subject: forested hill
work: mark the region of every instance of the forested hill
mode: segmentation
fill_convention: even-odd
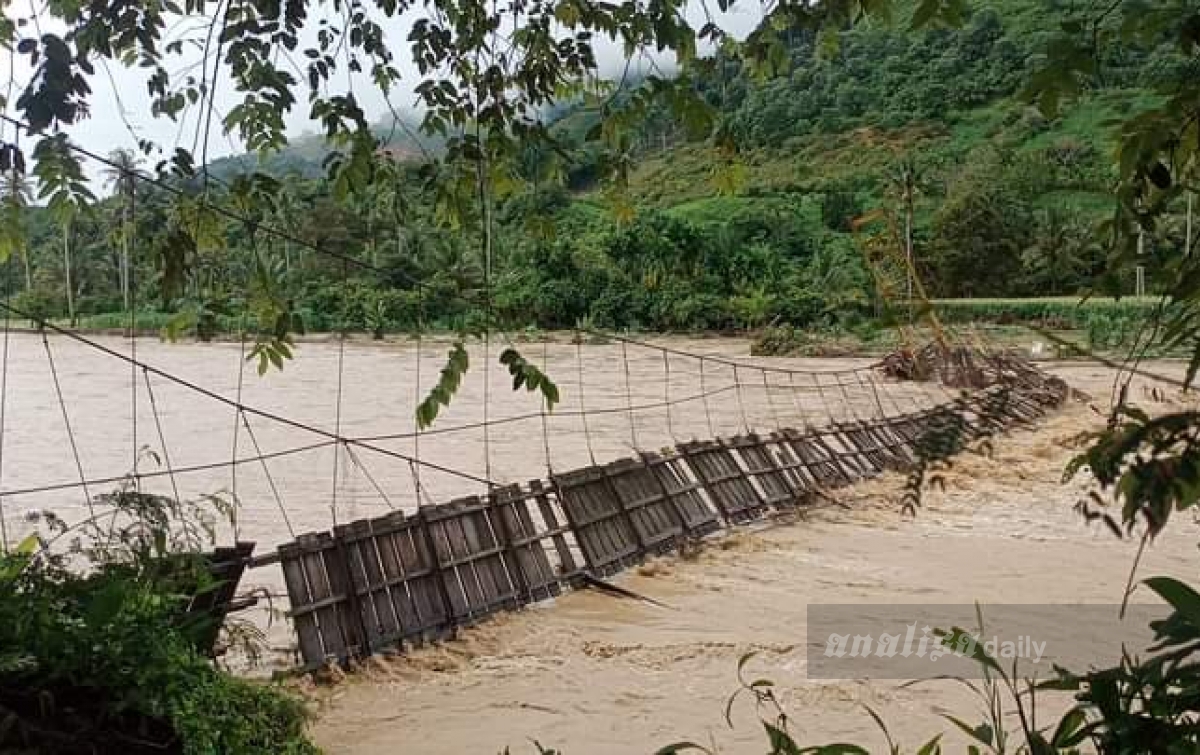
[[[663,117],[646,124],[636,141],[630,203],[637,213],[632,228],[613,232],[583,200],[606,206],[604,193],[583,191],[563,214],[608,240],[596,248],[583,233],[528,258],[524,274],[571,301],[570,311],[617,319],[627,311],[661,327],[834,319],[869,304],[875,290],[851,225],[855,218],[883,209],[901,224],[909,196],[912,200],[917,265],[931,294],[943,296],[1031,296],[1076,294],[1102,265],[1104,252],[1090,243],[1088,230],[1110,212],[1111,155],[1109,119],[1154,103],[1157,81],[1179,75],[1182,60],[1170,45],[1102,60],[1100,87],[1050,122],[1019,96],[1046,42],[1066,17],[1065,4],[1054,0],[1008,0],[976,4],[963,27],[912,32],[900,27],[861,26],[841,34],[834,49],[805,34],[788,36],[789,60],[780,75],[763,80],[729,61],[702,89],[741,153],[734,162],[708,143],[687,143],[682,128]],[[656,308],[632,296],[608,307],[611,288],[556,287],[564,264],[573,265],[581,280],[611,277],[613,267],[661,292]],[[1183,218],[1174,219],[1148,247],[1151,254],[1181,241]],[[570,115],[559,128],[569,135],[584,134],[596,114],[584,111]],[[699,278],[684,275],[698,254],[704,261]]]
[[[637,128],[626,152],[614,155],[587,139],[599,115],[586,107],[569,108],[553,127],[562,145],[556,165],[539,153],[517,168],[528,183],[497,206],[492,303],[514,326],[571,327],[584,320],[603,326],[667,329],[754,327],[777,320],[800,325],[843,323],[877,313],[877,265],[864,263],[864,239],[853,232],[855,218],[870,215],[901,225],[911,209],[916,263],[931,296],[1020,296],[1076,294],[1102,265],[1104,254],[1086,230],[1109,212],[1107,192],[1112,176],[1108,120],[1154,103],[1156,81],[1180,75],[1182,60],[1170,45],[1122,52],[1100,62],[1100,86],[1050,122],[1018,96],[1047,39],[1067,15],[1061,0],[980,1],[960,28],[911,32],[900,26],[858,26],[839,35],[835,46],[800,33],[785,34],[789,57],[774,77],[760,78],[728,59],[700,85],[722,132],[732,136],[736,158],[706,140],[691,141],[664,108]],[[275,158],[274,172],[292,174],[265,215],[307,242],[365,259],[396,274],[340,277],[335,267],[299,246],[263,238],[256,250],[276,256],[289,296],[309,328],[394,329],[413,326],[420,303],[428,322],[450,326],[475,316],[483,269],[477,239],[445,227],[414,163],[400,191],[337,201],[312,166],[320,164],[320,144],[308,142]],[[203,274],[159,306],[218,317],[238,295],[252,256],[243,229],[230,227],[217,257],[196,259]],[[74,224],[69,246],[81,260],[72,284],[79,312],[120,309],[111,222],[98,216]],[[61,233],[44,219],[35,221],[28,293],[44,311],[61,311],[65,300]],[[142,299],[156,302],[154,244],[171,244],[171,211],[166,198],[150,196],[139,204]],[[1179,244],[1184,220],[1179,212],[1147,243],[1150,286],[1154,285],[1154,253]],[[597,177],[616,160],[630,167],[628,187],[618,192]],[[422,303],[408,282],[415,277],[427,282]],[[224,162],[231,174],[250,160]]]

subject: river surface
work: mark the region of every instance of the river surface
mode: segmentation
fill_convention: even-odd
[[[630,455],[634,448],[653,450],[684,440],[901,413],[947,399],[945,392],[931,385],[907,384],[876,391],[867,372],[843,372],[871,364],[865,359],[751,359],[745,339],[659,339],[654,342],[680,353],[620,343],[519,343],[514,346],[557,383],[562,401],[544,416],[540,394],[513,390],[511,376],[496,359],[506,343],[469,344],[470,367],[458,391],[431,429],[414,438],[415,405],[436,382],[452,344],[447,341],[315,341],[298,344],[295,359],[260,376],[238,343],[167,343],[151,338],[92,337],[95,347],[67,337],[16,333],[9,335],[0,464],[0,512],[10,542],[31,530],[30,512],[50,510],[70,524],[106,510],[87,501],[127,485],[136,459],[142,491],[193,498],[214,493],[237,502],[237,537],[255,542],[260,555],[304,532],[329,530],[331,525],[487,491],[485,481],[520,482]],[[271,621],[265,607],[253,614],[255,623],[269,628],[275,663],[289,663],[291,639],[282,621]],[[273,594],[275,610],[287,608],[277,565],[248,573],[242,587],[260,587]],[[754,369],[753,365],[811,370],[816,374],[798,376]],[[742,367],[690,358],[685,352],[735,359]],[[368,447],[330,443],[330,437],[369,438]],[[133,354],[151,370],[144,371],[119,358]],[[234,539],[231,525],[219,530],[223,543]],[[229,401],[247,406],[244,422]],[[260,462],[255,456],[282,454]]]
[[[441,501],[485,490],[485,481],[521,481],[629,455],[634,448],[655,449],[683,440],[740,432],[894,414],[945,400],[947,394],[931,386],[907,384],[876,392],[862,374],[834,372],[869,365],[870,359],[750,359],[747,342],[739,339],[662,339],[656,342],[681,351],[733,358],[744,364],[827,371],[820,375],[797,376],[709,362],[702,371],[697,359],[629,344],[518,343],[516,347],[557,382],[562,401],[542,420],[540,395],[512,388],[510,375],[495,359],[506,344],[492,343],[487,361],[482,343],[470,344],[471,366],[460,389],[429,431],[414,439],[414,405],[433,385],[446,361],[449,343],[374,342],[315,342],[298,345],[295,359],[260,377],[236,343],[170,344],[151,339],[94,338],[98,345],[136,359],[177,379],[138,370],[117,357],[62,336],[10,335],[0,485],[10,539],[23,532],[23,512],[45,508],[75,522],[88,510],[80,474],[91,495],[113,491],[137,464],[143,490],[192,496],[237,491],[240,535],[269,549],[299,532],[328,529],[330,524],[417,505],[416,471],[426,500]],[[329,444],[330,436],[368,439],[370,447]],[[225,400],[245,404],[250,431]],[[311,446],[319,447],[258,462],[253,458]],[[216,468],[167,474],[208,464]],[[209,397],[182,382],[213,392]]]
[[[805,521],[726,537],[690,559],[662,559],[618,578],[619,583],[671,606],[667,609],[584,591],[487,622],[449,643],[373,664],[346,684],[320,690],[316,739],[331,753],[534,752],[530,738],[573,755],[644,752],[688,738],[732,754],[766,749],[751,706],[737,706],[732,730],[722,721],[738,658],[758,650],[750,673],[772,678],[805,743],[851,740],[878,747],[883,740],[861,705],[871,704],[906,742],[946,727],[941,710],[970,715],[974,702],[959,689],[864,681],[818,681],[805,678],[804,635],[809,604],[824,602],[1116,602],[1132,560],[1133,546],[1083,524],[1071,507],[1087,490],[1087,480],[1059,484],[1077,434],[1102,425],[1113,373],[1088,364],[1049,365],[1091,399],[1074,401],[1035,431],[1012,433],[991,458],[967,457],[946,473],[946,491],[933,491],[915,520],[899,514],[900,479],[885,478],[842,492],[849,509],[828,509]],[[503,345],[471,344],[471,369],[452,403],[418,442],[412,437],[414,406],[444,366],[448,342],[310,342],[299,345],[296,360],[259,378],[250,363],[242,374],[239,344],[170,344],[139,338],[136,356],[151,366],[292,425],[251,412],[236,433],[239,464],[231,470],[237,415],[229,404],[152,373],[147,377],[119,359],[63,337],[49,338],[49,350],[35,334],[10,336],[0,472],[4,521],[10,541],[30,529],[26,512],[49,509],[74,522],[89,512],[79,470],[92,496],[118,488],[141,447],[142,489],[188,497],[237,491],[239,535],[267,552],[296,534],[417,504],[483,492],[483,480],[520,481],[690,439],[910,411],[948,398],[936,386],[884,384],[878,393],[857,374],[833,372],[869,365],[864,359],[749,359],[747,342],[735,339],[659,339],[670,348],[764,365],[820,371],[815,377],[757,371],[707,363],[629,344],[518,344],[524,355],[557,380],[563,401],[543,420],[536,394],[511,390],[511,378],[493,360]],[[1197,527],[1184,519],[1151,549],[1142,573],[1192,574]],[[269,632],[268,668],[292,661],[288,624],[264,605],[248,616]],[[242,584],[275,594],[273,609],[286,609],[277,565],[252,570]],[[350,452],[327,445],[258,462],[251,457],[328,442],[328,435],[374,439]],[[1133,395],[1155,404],[1162,396],[1139,380]],[[128,340],[108,336],[97,343],[125,355]],[[169,467],[216,467],[167,476]],[[1169,395],[1160,408],[1191,405]],[[411,463],[401,455],[445,467],[446,471]],[[1178,363],[1152,366],[1179,375]],[[507,420],[482,431],[485,418]]]
[[[1076,364],[1050,366],[1090,398],[1075,399],[1032,431],[1015,431],[998,440],[990,455],[966,455],[943,473],[944,489],[928,490],[916,518],[901,515],[902,478],[890,475],[838,492],[847,508],[827,508],[802,520],[740,533],[712,542],[696,556],[657,560],[616,578],[621,586],[664,603],[664,607],[583,590],[465,631],[457,640],[390,659],[377,659],[342,684],[310,690],[321,703],[316,739],[330,754],[387,755],[394,753],[538,753],[533,740],[564,755],[646,754],[685,740],[727,755],[757,755],[769,749],[758,715],[772,716],[771,708],[757,709],[744,693],[730,710],[733,727],[724,720],[740,659],[754,651],[744,670],[746,680],[769,679],[801,746],[851,741],[873,752],[888,752],[887,742],[866,708],[876,711],[908,753],[941,732],[948,751],[966,751],[967,740],[943,716],[950,713],[974,725],[984,721],[982,701],[959,682],[945,681],[910,685],[896,679],[810,679],[808,672],[808,613],[815,604],[862,604],[867,612],[895,603],[956,604],[970,615],[974,604],[1034,604],[1045,618],[1031,628],[1058,636],[1089,633],[1062,604],[1083,604],[1114,621],[1136,551],[1136,540],[1117,540],[1104,526],[1086,524],[1073,506],[1091,490],[1086,476],[1063,485],[1062,470],[1078,449],[1079,433],[1102,427],[1113,375],[1103,368]],[[1145,555],[1138,576],[1168,575],[1187,579],[1194,574],[1199,527],[1194,517],[1178,516]],[[1196,406],[1137,380],[1130,395],[1153,411]],[[1052,725],[1071,700],[1043,693],[1037,708],[1039,726]],[[1095,663],[1118,662],[1120,642],[1102,642]],[[1180,375],[1179,364],[1155,364],[1150,368]],[[1134,593],[1134,602],[1154,602],[1144,588]],[[1017,723],[1010,701],[1005,719],[1015,732]]]

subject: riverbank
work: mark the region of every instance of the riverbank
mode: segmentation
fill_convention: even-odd
[[[836,358],[878,358],[910,345],[928,343],[940,335],[949,341],[1013,351],[1035,361],[1081,359],[1090,355],[1121,355],[1126,342],[1108,343],[1092,332],[1076,328],[1044,328],[1038,325],[1004,324],[981,320],[956,322],[937,331],[923,324],[912,327],[883,327],[870,323],[854,328],[799,329],[788,326],[772,326],[747,332],[725,331],[672,332],[620,331],[623,336],[643,341],[675,340],[750,343],[750,355],[761,357]],[[343,341],[360,346],[411,346],[420,343],[449,345],[465,337],[452,329],[429,328],[420,332],[399,330],[375,334],[364,332],[308,331],[290,336],[295,344],[328,344]],[[191,333],[171,334],[167,327],[168,316],[158,313],[143,313],[133,334],[140,340],[156,340],[177,343],[239,344],[242,339],[235,327],[222,328],[202,340]],[[506,345],[539,344],[608,343],[602,329],[584,331],[525,329],[493,333],[493,343]],[[65,320],[50,320],[51,325],[88,337],[131,338],[128,325],[115,325],[115,316],[82,317],[74,327]],[[9,324],[10,332],[32,334],[40,332],[34,324],[18,321]],[[1158,358],[1183,358],[1179,355],[1151,349],[1146,356]],[[482,336],[467,335],[466,342],[482,342]]]

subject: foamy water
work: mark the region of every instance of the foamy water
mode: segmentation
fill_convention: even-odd
[[[325,701],[315,734],[329,753],[435,753],[533,751],[532,737],[571,755],[646,752],[685,738],[735,754],[761,752],[764,742],[750,706],[737,706],[733,731],[722,718],[738,658],[756,649],[749,674],[773,678],[803,742],[883,743],[861,705],[877,709],[906,743],[947,728],[939,709],[970,715],[973,703],[958,687],[806,680],[804,640],[808,604],[820,602],[1116,602],[1132,559],[1132,546],[1084,525],[1071,509],[1086,483],[1058,484],[1074,435],[1103,421],[1086,403],[1076,402],[1032,433],[1019,432],[999,444],[995,458],[965,457],[946,473],[947,492],[931,493],[915,521],[900,517],[897,479],[875,481],[842,492],[851,510],[831,509],[801,523],[731,536],[688,560],[662,559],[619,578],[623,585],[670,605],[664,609],[584,591],[489,621],[453,642],[375,663],[349,683],[317,693]],[[733,391],[732,369],[705,367],[710,400],[636,411],[631,424],[627,407],[700,393],[699,362],[618,344],[582,346],[562,342],[544,347],[546,371],[559,383],[563,402],[543,427],[535,394],[511,392],[510,379],[497,364],[484,371],[482,345],[474,344],[467,382],[429,435],[374,441],[379,447],[503,482],[542,477],[549,466],[561,471],[696,437],[897,412],[945,400],[946,394],[929,385],[892,385],[878,397],[868,385],[827,377],[796,383],[768,374],[768,389],[751,387],[756,371]],[[282,502],[277,504],[261,464],[176,476],[183,496],[238,489],[241,536],[270,551],[294,532],[323,530],[339,522],[418,505],[410,464],[364,448],[355,451],[366,473],[344,451],[336,464],[331,446],[268,462]],[[261,378],[246,369],[243,403],[334,433],[339,358],[342,364],[341,436],[410,434],[418,391],[417,351],[412,343],[301,344],[295,361]],[[10,347],[1,486],[7,491],[78,481],[78,476],[40,337],[14,334]],[[119,476],[132,468],[134,441],[129,367],[63,338],[50,340],[85,477]],[[177,467],[226,462],[233,452],[234,410],[159,378],[150,381],[171,462]],[[237,393],[240,348],[235,344],[168,344],[142,339],[138,357],[232,399]],[[47,493],[3,497],[9,539],[24,531],[23,511],[47,507],[75,520],[87,510],[81,489],[67,487]],[[1143,573],[1192,574],[1196,527],[1183,520],[1149,552]],[[667,339],[673,348],[796,368],[834,370],[866,365],[870,360],[749,360],[744,340]],[[320,435],[250,416],[255,437],[266,454],[324,440]],[[1106,407],[1113,373],[1098,366],[1065,363],[1051,368]],[[420,479],[434,501],[482,491],[480,483],[427,468]],[[137,445],[163,450],[144,378],[137,374]],[[450,345],[426,343],[419,356],[421,393],[434,382]],[[269,626],[275,664],[287,662],[291,633],[278,617]],[[483,431],[444,432],[483,420],[485,374],[491,419],[533,415]],[[277,565],[251,571],[243,585],[281,591]],[[169,494],[172,482],[165,476],[144,480],[145,489]],[[521,344],[527,358],[542,363],[542,344]],[[244,427],[239,433],[239,455],[255,454]],[[110,337],[102,343],[123,352],[129,343]],[[589,417],[585,434],[580,408],[603,411]],[[250,616],[265,626],[270,617],[261,609]],[[1133,395],[1149,398],[1140,380]]]
[[[736,687],[735,667],[745,652],[758,652],[745,671],[748,679],[770,678],[802,745],[847,741],[882,751],[884,739],[863,706],[871,706],[911,751],[940,731],[952,747],[966,743],[941,714],[947,711],[973,723],[983,720],[978,699],[953,681],[907,686],[895,681],[807,679],[806,645],[807,609],[813,603],[1118,603],[1137,543],[1115,540],[1105,528],[1086,526],[1072,506],[1089,489],[1086,478],[1062,485],[1062,467],[1076,451],[1076,436],[1104,419],[1085,401],[1074,401],[1033,432],[1018,431],[998,442],[992,457],[964,456],[945,474],[946,490],[929,492],[915,520],[900,515],[900,479],[888,476],[840,492],[849,509],[826,509],[804,521],[733,536],[710,544],[696,558],[659,560],[619,578],[620,585],[670,605],[667,609],[587,591],[569,594],[552,605],[505,616],[465,632],[459,640],[370,665],[350,681],[314,693],[324,701],[315,736],[329,752],[368,755],[398,752],[535,752],[531,739],[570,755],[648,752],[687,739],[725,753],[761,753],[768,748],[753,706],[745,699],[733,708],[734,729],[724,723],[725,702]],[[1141,576],[1194,574],[1197,525],[1183,516],[1146,554]],[[1099,401],[1106,397],[1112,373],[1089,365],[1058,365],[1055,370]],[[1039,703],[1039,720],[1049,723],[1070,701],[1045,695]],[[1176,374],[1179,365],[1154,365]],[[1148,399],[1138,382],[1133,395]],[[1156,404],[1160,411],[1183,403]]]

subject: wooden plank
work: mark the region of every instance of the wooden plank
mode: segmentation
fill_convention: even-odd
[[[566,579],[573,579],[580,573],[581,569],[563,530],[559,525],[560,518],[554,504],[558,503],[561,507],[561,501],[556,498],[553,502],[550,496],[553,490],[545,488],[543,482],[539,480],[534,480],[529,483],[530,491],[534,494],[540,512],[544,521],[549,529],[557,533],[552,538],[558,558],[559,576]],[[562,519],[564,528],[570,528],[564,511]]]
[[[306,608],[314,602],[305,570],[303,549],[296,543],[287,543],[277,548],[292,611]],[[300,655],[306,668],[314,667],[324,662],[324,649],[315,613],[305,613],[301,615],[293,615],[293,624],[296,630]]]
[[[671,546],[684,532],[684,522],[674,510],[661,485],[647,465],[640,460],[622,459],[607,465],[605,471],[609,485],[619,507],[624,510],[638,538],[639,546],[644,550],[659,550]]]
[[[391,605],[396,618],[398,636],[402,638],[420,630],[421,622],[401,561],[398,539],[406,536],[404,531],[408,525],[403,512],[396,511],[374,521],[373,526],[376,548],[379,555],[383,581],[387,584],[387,589]]]
[[[195,639],[196,648],[205,654],[213,655],[220,631],[227,615],[231,610],[230,605],[236,594],[238,585],[249,561],[255,545],[251,542],[238,542],[231,547],[217,547],[206,558],[209,575],[217,587],[194,594],[189,602],[187,610],[188,617],[207,622],[206,630]]]
[[[764,447],[762,438],[755,434],[733,438],[731,443],[746,466],[748,475],[757,482],[762,492],[763,502],[779,508],[789,508],[796,503],[795,493],[773,458]]]
[[[303,552],[302,558],[311,593],[311,598],[314,603],[321,603],[334,596],[327,573],[323,550],[332,548],[332,536],[328,533],[309,533],[298,537],[297,542]],[[342,659],[348,657],[349,644],[346,639],[336,602],[323,603],[323,607],[315,612],[322,642],[322,660],[329,658]]]
[[[535,497],[535,493],[532,489],[527,493],[523,493],[519,486],[512,486],[519,497],[514,497],[507,511],[514,516],[513,521],[519,525],[519,541],[527,541],[527,545],[517,547],[519,571],[523,573],[528,585],[531,600],[535,589],[544,590],[548,596],[560,594],[561,588],[548,556],[546,539],[553,531],[557,537],[563,537],[555,520],[542,520],[546,531],[539,532],[531,513],[530,506]],[[541,505],[539,501],[533,505]]]
[[[527,573],[533,566],[532,559],[528,563],[522,558],[521,549],[513,545],[515,539],[530,534],[517,514],[515,506],[525,506],[518,486],[508,486],[494,490],[489,496],[491,517],[490,522],[495,531],[495,535],[502,548],[507,571],[516,589],[518,602],[522,604],[533,601],[531,583],[541,582],[541,575]]]
[[[770,435],[769,452],[773,455],[786,483],[791,488],[799,503],[810,501],[813,492],[820,486],[817,479],[804,460],[799,457],[788,440],[787,433],[797,433],[794,429],[785,428],[782,432],[775,432]]]
[[[343,527],[335,527],[331,542],[331,546],[322,550],[321,554],[324,560],[331,593],[344,597],[337,605],[337,612],[346,647],[340,657],[347,658],[357,655],[364,655],[366,651],[366,624],[361,605],[351,577],[349,560],[343,537]],[[321,533],[322,537],[329,538],[328,533]]]
[[[350,592],[354,597],[358,607],[359,618],[363,631],[365,648],[372,648],[381,644],[382,630],[382,620],[372,594],[372,586],[378,579],[372,580],[368,570],[368,563],[371,559],[363,553],[364,544],[370,547],[371,529],[369,520],[359,520],[335,528],[335,538],[340,539],[341,549],[346,558]]]
[[[489,571],[481,561],[479,554],[484,550],[484,539],[479,529],[474,510],[464,510],[458,515],[446,521],[445,525],[448,532],[456,536],[451,538],[459,552],[460,564],[455,567],[468,588],[469,608],[472,618],[477,618],[490,612],[496,590]]]
[[[731,449],[715,441],[696,441],[679,444],[677,448],[705,486],[726,521],[734,524],[746,522],[762,516],[766,511],[767,507],[762,494],[750,481],[739,465]]]
[[[489,609],[511,608],[517,605],[518,589],[505,557],[507,548],[499,539],[493,519],[492,511],[487,506],[467,516],[478,538],[478,568],[488,602]]]
[[[476,586],[465,581],[460,571],[452,565],[463,550],[462,542],[456,543],[445,525],[451,513],[452,503],[423,508],[425,529],[429,539],[431,557],[437,564],[444,595],[447,599],[451,618],[455,622],[459,622],[470,615],[472,600],[470,590],[477,590]]]
[[[683,516],[688,532],[693,535],[703,535],[720,528],[718,513],[705,498],[703,483],[697,479],[692,479],[692,474],[686,460],[681,456],[661,456],[653,453],[642,456],[653,469],[663,487]]]
[[[857,464],[851,451],[838,436],[836,430],[812,433],[806,437],[803,445],[796,447],[798,451],[805,448],[812,449],[827,475],[827,484],[831,487],[847,485],[864,476],[865,470]],[[832,446],[835,441],[840,448]]]
[[[421,507],[414,519],[414,526],[409,529],[409,545],[413,548],[414,558],[413,567],[405,569],[411,573],[418,570],[427,571],[426,575],[418,579],[414,578],[411,584],[419,587],[421,603],[425,611],[423,625],[425,631],[444,627],[453,628],[455,621],[454,605],[442,570],[427,517],[430,507]]]
[[[620,504],[619,499],[612,491],[601,467],[588,467],[552,477],[558,490],[561,503],[584,554],[589,570],[598,574],[606,574],[618,570],[627,563],[640,557],[643,552],[638,535]]]
[[[368,521],[367,538],[354,543],[366,577],[367,597],[373,609],[373,617],[377,623],[371,627],[375,636],[371,643],[372,649],[389,645],[404,635],[398,607],[383,566],[384,550],[390,549],[389,520],[384,517]]]

